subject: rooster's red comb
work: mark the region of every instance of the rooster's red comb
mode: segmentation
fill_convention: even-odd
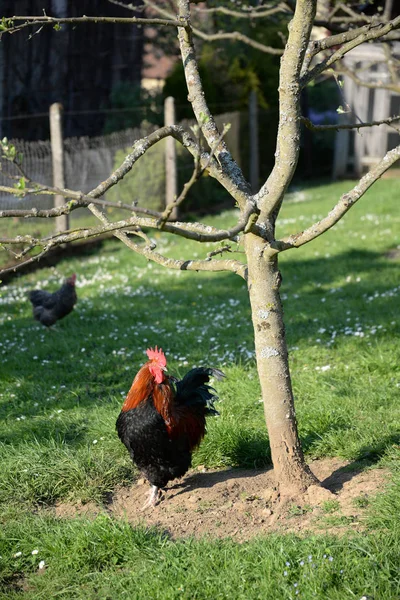
[[[160,347],[158,350],[157,345],[154,349],[150,348],[146,351],[148,358],[151,360],[157,361],[157,362],[161,367],[165,367],[167,362],[166,359],[165,355]]]

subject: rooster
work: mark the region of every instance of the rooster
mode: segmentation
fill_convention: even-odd
[[[206,432],[206,415],[218,414],[214,407],[213,403],[217,397],[214,389],[207,384],[212,375],[219,379],[225,376],[220,370],[212,368],[192,368],[180,382],[174,377],[166,375],[166,358],[162,350],[156,348],[146,350],[149,361],[144,364],[136,375],[117,419],[116,426],[119,437],[127,448],[133,461],[152,485],[150,496],[143,508],[156,505],[160,491],[169,481],[183,476],[191,466],[191,456],[193,451],[200,443]]]
[[[35,319],[47,327],[54,325],[58,320],[63,318],[69,314],[72,310],[77,301],[77,296],[75,287],[76,277],[76,273],[67,278],[64,282],[60,289],[53,293],[41,290],[33,290],[29,292],[29,298],[33,307],[33,315]]]

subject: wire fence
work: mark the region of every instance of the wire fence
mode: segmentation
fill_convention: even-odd
[[[151,133],[156,127],[150,124],[92,138],[86,137],[65,138],[64,143],[64,161],[65,183],[67,188],[86,193],[90,191],[111,174],[129,151],[135,141]],[[154,146],[140,159],[127,179],[129,186],[124,179],[122,186],[117,185],[107,194],[107,198],[113,201],[131,202],[137,199],[141,205],[156,208],[162,207],[165,186],[165,174],[164,147],[162,142],[156,150]],[[10,141],[23,155],[23,169],[32,181],[46,185],[53,185],[52,156],[50,140],[34,142],[16,139]],[[31,195],[24,197],[18,197],[0,190],[0,209],[22,208],[27,209],[34,207],[49,208],[53,206],[54,198],[48,195]],[[231,152],[236,159],[240,161],[240,113],[233,112],[217,116],[217,123],[222,127],[226,123],[231,123],[231,128],[225,138]],[[12,187],[21,175],[14,164],[3,157],[0,160],[0,185]],[[182,151],[179,149],[177,169],[179,179],[189,178],[193,164],[189,154],[182,160]],[[186,121],[181,124],[187,129],[194,123]]]
[[[66,187],[87,193],[110,174],[115,166],[115,155],[120,150],[124,150],[133,144],[134,140],[149,134],[152,128],[131,129],[91,138],[86,137],[74,138],[65,138],[64,143],[64,163]],[[23,169],[32,181],[42,184],[51,186],[53,182],[51,140],[30,142],[18,140],[10,140],[23,155]],[[24,198],[19,198],[5,192],[0,192],[0,208],[4,209],[17,207],[27,209],[39,204],[41,208],[50,208],[54,201],[52,197],[47,195],[28,196]],[[15,165],[1,157],[0,186],[12,186],[15,181],[11,178],[20,177],[20,173]]]

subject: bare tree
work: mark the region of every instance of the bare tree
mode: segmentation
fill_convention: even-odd
[[[208,148],[201,147],[200,138],[176,126],[163,127],[144,138],[134,142],[132,151],[108,178],[87,194],[72,190],[52,188],[30,180],[14,147],[3,140],[3,154],[20,169],[16,187],[3,188],[21,195],[44,193],[62,195],[66,200],[63,206],[51,209],[11,210],[0,211],[0,217],[55,217],[85,206],[99,219],[99,226],[53,234],[40,240],[32,237],[0,238],[0,243],[9,248],[24,242],[25,248],[19,255],[21,265],[39,258],[57,245],[110,232],[134,251],[168,268],[197,271],[230,271],[243,278],[248,287],[254,331],[256,358],[274,467],[281,494],[294,496],[318,482],[305,463],[297,429],[280,292],[281,279],[278,264],[279,254],[310,242],[330,229],[400,157],[400,145],[390,151],[350,190],[341,197],[326,216],[303,231],[294,231],[289,237],[278,239],[275,234],[275,226],[285,194],[295,172],[299,154],[301,126],[300,94],[304,86],[334,66],[353,48],[368,41],[387,39],[400,27],[400,17],[390,20],[383,17],[372,22],[363,20],[350,29],[340,30],[332,35],[316,40],[311,39],[316,13],[316,0],[297,0],[288,29],[288,37],[281,60],[279,89],[280,111],[274,166],[262,187],[254,194],[239,167],[232,158],[224,140],[224,131],[219,131],[204,96],[196,55],[190,0],[177,0],[175,16],[169,12],[156,18],[123,20],[128,24],[142,22],[177,28],[180,51],[185,73],[189,101]],[[137,205],[117,205],[131,212],[127,219],[111,222],[102,209],[111,204],[101,199],[105,192],[122,179],[151,147],[168,136],[173,136],[194,158],[194,173],[175,201],[160,214]],[[188,191],[205,170],[231,194],[237,206],[237,222],[231,229],[225,230],[209,227],[200,222],[171,222],[167,220],[173,208],[184,201]],[[158,251],[148,232],[153,230],[168,232],[201,242],[224,242],[223,248],[218,247],[202,259],[185,258],[178,260],[168,258]],[[60,25],[64,23],[86,21],[89,17],[71,20],[42,17],[15,17],[3,21],[3,30],[11,33],[23,28]],[[227,255],[236,252],[230,242],[243,242],[247,263]],[[39,256],[27,258],[32,248],[40,248]],[[284,6],[288,13],[293,9]],[[357,128],[359,124],[346,126]]]

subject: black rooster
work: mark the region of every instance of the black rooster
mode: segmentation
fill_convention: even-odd
[[[157,348],[146,350],[150,360],[139,370],[133,382],[116,423],[118,435],[127,448],[134,462],[153,486],[149,499],[143,508],[156,504],[160,488],[164,488],[169,481],[183,476],[191,465],[191,456],[193,451],[200,443],[206,432],[206,415],[217,414],[212,403],[216,399],[215,390],[207,384],[211,376],[221,379],[225,375],[217,369],[200,367],[191,369],[180,382],[173,377],[166,376],[166,358],[163,352]]]

